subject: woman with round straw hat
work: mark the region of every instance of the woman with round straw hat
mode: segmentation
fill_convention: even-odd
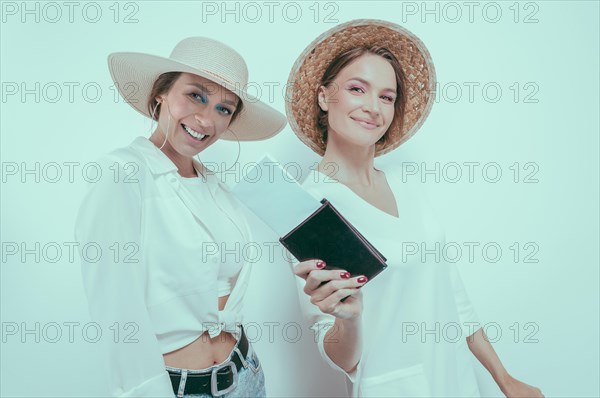
[[[286,109],[291,126],[301,141],[324,158],[306,179],[303,186],[318,199],[327,198],[370,243],[386,257],[388,266],[379,276],[368,283],[364,275],[351,275],[343,269],[331,269],[319,258],[294,265],[302,307],[317,335],[318,348],[325,361],[335,369],[344,372],[352,383],[352,396],[387,396],[404,397],[427,396],[479,396],[479,390],[469,360],[469,349],[490,372],[506,396],[542,396],[540,390],[514,379],[504,368],[482,330],[477,315],[470,302],[454,264],[431,257],[431,250],[444,241],[444,234],[431,209],[419,194],[413,192],[389,171],[385,172],[374,167],[374,158],[398,147],[419,129],[430,111],[434,98],[435,71],[427,49],[416,36],[396,24],[375,20],[356,20],[335,27],[314,40],[299,57],[290,73]],[[422,256],[422,250],[428,250],[429,256]]]
[[[247,93],[248,72],[245,61],[235,50],[218,41],[202,37],[190,37],[178,43],[168,58],[139,53],[112,53],[108,58],[110,73],[123,98],[137,111],[157,122],[156,128],[149,138],[139,137],[126,147],[113,151],[102,159],[103,176],[87,193],[79,211],[75,231],[78,242],[94,242],[104,251],[99,260],[83,256],[82,273],[91,315],[109,336],[103,339],[108,359],[109,390],[112,396],[142,397],[205,396],[265,396],[264,377],[258,358],[241,327],[244,297],[249,279],[250,265],[245,256],[231,252],[251,240],[250,230],[238,202],[212,171],[194,157],[220,139],[246,141],[266,139],[280,132],[286,124],[285,116]]]

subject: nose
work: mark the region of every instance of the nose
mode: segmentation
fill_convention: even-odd
[[[380,111],[380,107],[379,98],[375,95],[367,95],[363,96],[364,101],[362,108],[363,111],[376,115],[379,115]]]
[[[199,111],[194,114],[194,117],[196,121],[201,128],[209,131],[213,128],[214,124],[214,123],[208,112],[204,111]]]

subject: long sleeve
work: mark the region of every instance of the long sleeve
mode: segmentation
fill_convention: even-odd
[[[448,263],[450,275],[450,277],[454,293],[457,310],[464,336],[468,337],[480,328],[481,324],[477,313],[473,306],[465,289],[462,279],[456,266],[454,263]]]
[[[304,293],[305,280],[295,276],[301,311],[304,318],[310,326],[311,330],[315,333],[315,340],[319,352],[324,361],[333,369],[344,373],[352,382],[356,382],[356,376],[358,369],[361,365],[360,361],[358,366],[353,372],[349,373],[335,363],[326,353],[324,345],[326,333],[334,326],[335,320],[335,316],[321,312],[318,307],[310,302],[310,297]],[[289,252],[287,258],[293,258]],[[331,338],[335,340],[335,335]]]
[[[81,270],[91,318],[101,326],[102,334],[101,341],[108,371],[108,387],[111,396],[128,397],[174,397],[169,377],[166,371],[161,351],[146,307],[145,292],[146,266],[141,245],[142,225],[142,202],[139,183],[114,182],[111,173],[106,173],[87,193],[79,211],[75,228],[75,236],[81,248],[89,247],[81,253]],[[91,247],[100,247],[100,255],[96,255]],[[113,159],[105,164],[115,164]],[[108,171],[108,167],[103,167],[102,171]],[[122,169],[120,176],[126,175]]]
[[[303,317],[314,333],[317,346],[319,353],[325,362],[333,369],[346,375],[352,383],[356,382],[356,378],[359,370],[363,365],[361,360],[356,368],[350,374],[335,363],[328,355],[325,350],[325,337],[328,331],[334,326],[335,318],[333,315],[324,313],[315,305],[311,303],[310,298],[304,291],[305,281],[299,277],[295,277],[300,307]],[[310,175],[301,186],[318,201],[327,195],[310,181],[322,181],[323,177],[313,178]],[[292,254],[286,251],[288,262],[292,268],[297,261]],[[331,338],[336,341],[335,335]]]

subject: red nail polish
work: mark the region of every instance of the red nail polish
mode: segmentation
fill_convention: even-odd
[[[349,279],[351,276],[351,274],[347,272],[344,272],[340,273],[341,278],[345,279]]]
[[[365,282],[369,279],[368,278],[364,276],[360,276],[362,277],[359,277],[357,281],[359,282],[357,283],[367,283]]]
[[[326,265],[326,263],[322,261],[318,261],[316,264],[317,268],[321,269],[325,267]]]

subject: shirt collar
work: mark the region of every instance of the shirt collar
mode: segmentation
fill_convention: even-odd
[[[166,155],[149,140],[146,137],[140,136],[135,138],[131,145],[137,151],[142,154],[151,172],[156,175],[170,173],[177,173],[177,166],[172,162],[170,158]],[[205,177],[210,181],[214,176],[214,172],[207,171]],[[197,160],[193,159],[196,170],[201,170],[202,168]]]
[[[171,172],[177,172],[177,166],[158,148],[148,139],[145,137],[139,136],[132,142],[131,146],[143,156],[150,170],[154,174],[163,174]]]

